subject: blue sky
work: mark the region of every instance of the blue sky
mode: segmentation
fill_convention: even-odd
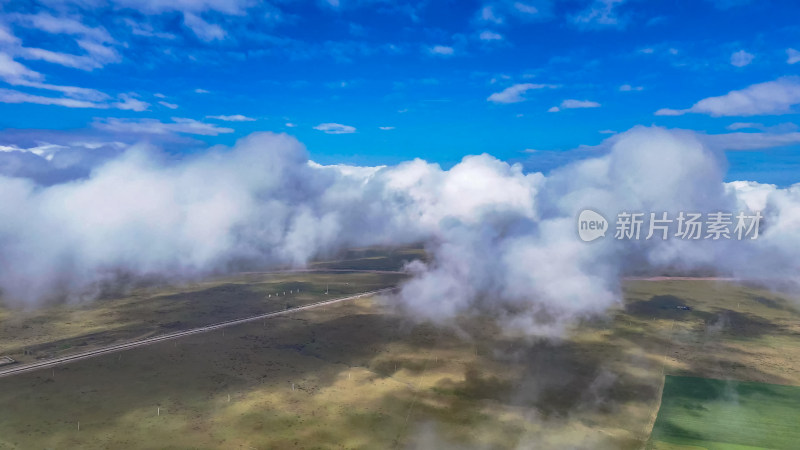
[[[259,2],[247,0],[50,0],[3,2],[0,23],[0,147],[18,149],[93,143],[87,147],[115,148],[110,143],[152,142],[178,153],[190,152],[208,144],[228,144],[256,130],[287,132],[299,138],[319,163],[391,164],[417,157],[449,166],[469,154],[486,152],[503,159],[522,162],[528,170],[544,170],[602,149],[610,136],[640,124],[695,130],[714,147],[727,152],[731,178],[788,185],[800,180],[800,134],[797,128],[800,99],[800,7],[797,2],[730,0],[660,1],[631,0],[547,1],[412,1],[352,0]]]

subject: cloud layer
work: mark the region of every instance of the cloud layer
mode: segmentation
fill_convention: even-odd
[[[41,186],[23,172],[0,177],[0,247],[0,286],[6,301],[32,304],[62,298],[90,298],[122,281],[156,277],[178,279],[256,267],[301,267],[312,259],[355,246],[424,243],[431,256],[429,263],[416,262],[407,267],[414,277],[402,287],[398,300],[417,316],[443,321],[463,313],[486,312],[504,323],[509,331],[552,337],[579,318],[602,313],[620,300],[620,276],[641,272],[709,270],[750,279],[795,281],[800,270],[800,187],[781,188],[753,183],[722,183],[726,164],[720,153],[692,132],[638,127],[611,138],[609,151],[552,171],[548,177],[485,155],[469,156],[448,170],[419,159],[388,167],[321,166],[310,161],[304,147],[293,137],[260,132],[239,141],[233,148],[218,147],[177,160],[152,148],[135,145],[113,158],[98,161],[88,174],[68,182]],[[761,210],[769,225],[755,241],[619,241],[608,237],[588,244],[577,239],[576,216],[584,208],[593,208],[612,222],[620,211],[660,212]],[[39,149],[36,155],[53,158],[58,149]],[[25,153],[24,149],[4,148],[7,153]]]

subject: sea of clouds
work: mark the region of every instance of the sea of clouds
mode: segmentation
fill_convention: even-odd
[[[54,152],[6,147],[0,160],[0,285],[5,302],[33,306],[62,299],[86,299],[121,281],[150,278],[183,279],[250,268],[302,267],[310,261],[354,246],[424,244],[431,257],[407,266],[413,277],[403,285],[398,298],[415,314],[442,321],[466,312],[490,312],[513,330],[534,335],[556,335],[576,319],[601,313],[619,303],[621,279],[630,274],[711,273],[767,282],[795,283],[800,272],[800,185],[784,188],[744,181],[725,183],[726,160],[721,152],[708,148],[690,131],[638,126],[614,137],[598,155],[555,169],[546,176],[486,155],[468,156],[448,170],[420,159],[383,167],[322,166],[313,162],[302,144],[286,134],[257,133],[242,139],[231,148],[219,146],[177,159],[147,145],[116,148],[110,157],[71,157],[82,165],[76,172]],[[577,238],[576,217],[584,207],[598,211],[612,222],[620,211],[669,213],[760,210],[764,218],[758,240],[615,240],[611,234],[589,244]],[[59,177],[45,177],[48,170],[58,171]]]

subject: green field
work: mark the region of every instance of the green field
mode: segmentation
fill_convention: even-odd
[[[693,377],[671,376],[667,375],[665,382],[661,406],[651,439],[653,448],[671,448],[685,446],[714,449],[734,449],[757,448],[792,449],[800,446],[800,387],[751,382],[742,382]]]

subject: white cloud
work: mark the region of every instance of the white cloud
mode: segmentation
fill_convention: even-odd
[[[732,132],[734,133],[714,134],[698,134],[698,138],[706,145],[710,148],[721,150],[735,151],[736,150],[756,150],[791,145],[800,144],[800,132],[777,133],[771,132]]]
[[[786,50],[787,56],[787,63],[790,64],[794,64],[800,61],[800,51],[797,50],[792,48],[790,48]]]
[[[0,51],[0,78],[11,84],[15,84],[21,81],[41,80],[43,75],[28,68],[22,64],[16,61],[6,53]]]
[[[184,13],[184,24],[193,31],[198,38],[206,42],[210,42],[216,40],[223,40],[226,38],[227,34],[219,25],[210,23],[201,18],[200,16],[192,13]]]
[[[13,85],[60,92],[75,100],[81,100],[85,102],[71,102],[43,96],[26,94],[18,91],[6,90],[4,97],[7,102],[49,104],[77,107],[104,107],[91,102],[99,102],[108,99],[108,95],[94,89],[69,86],[54,85],[42,82],[43,75],[30,69],[16,61],[4,52],[0,52],[0,78],[7,83]]]
[[[297,127],[297,125],[293,123],[289,122],[288,122],[284,124],[286,125],[285,126],[289,128],[293,128]]]
[[[393,126],[380,126],[379,129],[382,130],[386,131],[390,130],[394,130],[396,128]]]
[[[130,110],[139,112],[147,110],[149,106],[149,103],[136,99],[133,94],[119,94],[119,101],[112,104],[113,107],[123,110]]]
[[[625,0],[595,0],[587,9],[571,18],[573,23],[577,25],[579,28],[590,29],[609,27],[620,28],[625,25],[625,20],[619,16],[616,8],[625,2]]]
[[[654,115],[661,116],[679,116],[684,114],[688,111],[684,110],[679,110],[667,108],[663,108],[656,111]]]
[[[42,144],[34,147],[22,148],[16,145],[0,145],[0,152],[14,152],[31,153],[41,157],[51,162],[55,155],[58,151],[67,147],[62,145],[52,144]]]
[[[105,108],[105,105],[83,100],[79,100],[71,98],[58,98],[35,95],[9,89],[0,89],[0,102],[5,103],[30,103],[44,105],[55,105],[73,108]]]
[[[523,1],[505,0],[487,1],[479,10],[476,19],[477,24],[490,24],[494,26],[505,25],[508,18],[523,21],[540,20],[551,18],[551,7],[549,0],[527,0]]]
[[[90,40],[82,39],[77,39],[77,44],[90,55],[95,63],[102,63],[113,62],[121,59],[115,49],[110,47]]]
[[[57,52],[39,48],[25,48],[21,51],[23,58],[34,60],[40,60],[55,64],[78,69],[89,70],[103,66],[89,57]]]
[[[673,116],[694,113],[706,114],[717,117],[722,116],[739,116],[772,115],[784,114],[792,112],[792,107],[800,103],[800,77],[784,77],[774,81],[755,84],[741,90],[731,91],[727,94],[720,96],[707,98],[699,101],[688,109],[680,110],[665,108],[657,111],[655,115]]]
[[[132,35],[148,37],[154,37],[164,39],[176,39],[176,35],[169,33],[156,31],[150,23],[142,22],[138,22],[125,17],[124,22],[130,27]]]
[[[177,104],[171,103],[164,101],[159,101],[158,103],[163,106],[170,109],[177,109],[179,106]]]
[[[21,43],[20,39],[15,36],[4,24],[0,24],[0,43],[11,45],[18,45]]]
[[[82,100],[101,102],[111,98],[106,94],[94,89],[70,86],[53,85],[51,84],[35,82],[20,82],[15,85],[30,87],[37,89],[42,89],[60,92],[71,98]]]
[[[89,71],[100,68],[110,63],[120,61],[122,59],[117,51],[109,47],[102,45],[91,45],[84,43],[84,47],[89,50],[87,55],[75,55],[68,53],[55,52],[41,48],[23,47],[19,49],[19,55],[26,59],[45,61],[50,63],[72,68]]]
[[[601,106],[598,102],[586,100],[567,99],[563,100],[559,106],[555,106],[549,109],[548,112],[557,112],[564,109],[573,109],[592,108],[596,108]]]
[[[622,279],[634,272],[657,274],[674,267],[689,272],[702,269],[754,281],[785,280],[796,290],[800,268],[800,187],[781,188],[753,183],[724,183],[725,163],[720,154],[703,142],[705,138],[689,131],[638,127],[607,139],[608,149],[546,175],[485,155],[467,156],[449,169],[418,159],[387,167],[321,166],[310,161],[302,144],[285,134],[253,134],[230,148],[215,147],[168,163],[153,149],[133,148],[93,169],[82,182],[40,187],[24,179],[0,176],[0,256],[0,285],[6,302],[33,304],[51,299],[91,298],[98,286],[157,274],[170,280],[250,267],[302,267],[311,260],[354,247],[424,243],[428,259],[409,264],[410,278],[402,283],[395,300],[418,318],[446,322],[477,310],[496,318],[502,330],[534,336],[557,336],[580,320],[617,311],[622,301]],[[609,236],[590,245],[580,241],[575,234],[575,216],[589,206],[611,220],[621,211],[711,212],[741,210],[746,204],[760,207],[767,223],[757,240],[619,240]]]
[[[548,109],[547,112],[555,113],[560,111],[560,108],[557,106],[553,106]]]
[[[195,93],[200,94],[206,94],[210,93],[210,91],[203,89],[198,88],[194,90]]]
[[[115,41],[103,27],[92,28],[85,25],[79,20],[74,18],[65,16],[61,17],[57,17],[47,13],[29,14],[22,14],[11,16],[14,20],[22,25],[33,28],[52,34],[63,34],[80,36],[84,36],[98,42],[110,43]]]
[[[61,52],[40,48],[17,46],[17,53],[23,58],[35,60],[40,60],[73,68],[90,71],[121,60],[121,57],[113,46],[117,43],[103,27],[92,28],[85,25],[78,19],[67,16],[61,16],[57,17],[47,13],[39,13],[37,14],[13,14],[9,17],[20,25],[36,29],[50,34],[74,36],[75,42],[85,53],[81,55]]]
[[[95,128],[103,130],[122,133],[143,134],[160,134],[177,133],[214,136],[222,134],[235,132],[230,128],[225,128],[191,119],[173,117],[171,122],[162,122],[156,119],[142,119],[108,118],[96,119],[92,124]]]
[[[171,1],[157,0],[111,0],[115,3],[121,6],[131,8],[147,14],[159,14],[167,12],[199,13],[211,11],[229,15],[243,15],[246,11],[247,7],[253,4],[252,0],[175,0]]]
[[[759,123],[745,122],[736,122],[731,124],[726,127],[729,130],[752,129],[761,129],[764,125]]]
[[[633,86],[629,84],[624,84],[619,87],[619,91],[625,92],[636,91],[642,91],[644,87],[640,86]]]
[[[429,54],[435,55],[446,56],[450,56],[454,54],[454,50],[453,47],[441,45],[436,45],[427,49]]]
[[[312,128],[317,130],[322,131],[328,134],[350,134],[356,132],[356,128],[351,126],[334,123],[322,123]]]
[[[733,66],[739,67],[743,67],[749,65],[753,60],[755,56],[753,54],[749,53],[744,50],[740,50],[735,52],[731,55],[730,62]]]
[[[495,103],[501,103],[505,104],[522,102],[528,99],[525,96],[527,91],[548,88],[555,88],[555,85],[547,84],[522,83],[513,85],[507,88],[502,91],[491,94],[487,99],[487,101]]]
[[[486,30],[482,32],[481,32],[479,36],[480,39],[484,41],[496,41],[503,40],[503,36],[498,33],[492,31]]]
[[[224,115],[206,116],[206,118],[214,119],[223,121],[236,122],[254,121],[257,119],[238,114],[234,115]]]
[[[480,20],[497,24],[503,24],[503,19],[496,14],[494,9],[490,4],[481,8],[480,13]]]
[[[532,5],[527,4],[522,2],[515,2],[513,6],[518,11],[525,14],[538,14],[539,12],[538,8]]]

